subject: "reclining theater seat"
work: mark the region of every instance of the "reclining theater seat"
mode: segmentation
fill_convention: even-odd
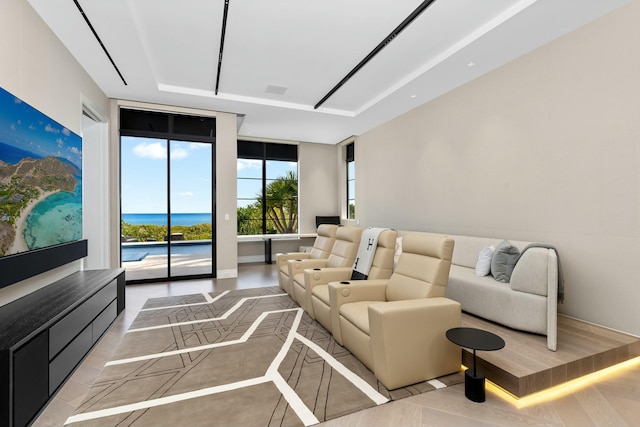
[[[459,303],[444,297],[448,280],[454,243],[448,236],[424,233],[408,233],[403,238],[403,249],[394,272],[388,280],[351,281],[349,285],[334,281],[329,284],[332,326],[334,338],[348,349],[367,366],[387,389],[394,389],[459,371],[461,363],[460,347],[449,342],[445,335],[447,329],[461,326],[461,307]]]
[[[305,311],[309,312],[310,306],[307,302],[306,298],[304,269],[351,267],[355,260],[359,246],[363,229],[358,227],[342,226],[337,229],[333,246],[329,255],[326,259],[318,259],[288,260],[289,276],[291,280],[291,285],[293,292],[289,294]]]
[[[314,242],[312,249],[309,253],[300,252],[278,253],[276,257],[278,272],[279,287],[285,291],[291,296],[293,292],[287,262],[292,259],[327,259],[333,246],[338,225],[330,224],[321,224],[317,230],[317,236]]]
[[[319,271],[307,269],[304,271],[307,303],[310,308],[308,314],[317,321],[331,333],[332,327],[330,313],[329,291],[328,283],[335,281],[348,281],[354,268],[344,267],[342,268],[322,269]],[[376,250],[368,276],[368,280],[379,279],[387,279],[391,276],[393,269],[395,248],[397,233],[395,230],[388,229],[379,234]]]

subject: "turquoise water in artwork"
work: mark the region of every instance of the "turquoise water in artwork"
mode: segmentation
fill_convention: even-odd
[[[82,239],[82,184],[80,180],[75,193],[65,192],[60,192],[50,196],[35,206],[27,219],[23,236],[27,247],[31,250],[71,241]]]

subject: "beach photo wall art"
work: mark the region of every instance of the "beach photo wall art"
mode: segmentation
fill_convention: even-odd
[[[82,138],[0,87],[0,257],[74,241],[82,239]]]

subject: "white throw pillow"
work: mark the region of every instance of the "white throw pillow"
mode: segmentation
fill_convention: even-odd
[[[485,276],[489,274],[491,270],[491,262],[493,254],[495,248],[492,244],[491,246],[486,246],[481,249],[477,261],[475,271],[477,276]]]

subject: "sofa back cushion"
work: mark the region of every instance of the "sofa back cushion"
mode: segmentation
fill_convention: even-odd
[[[454,240],[448,236],[436,234],[411,232],[403,236],[403,250],[400,256],[395,270],[389,280],[386,290],[387,301],[392,301],[423,298],[445,296],[446,288],[448,281],[452,255],[454,247]]]
[[[336,232],[336,238],[327,261],[327,267],[333,268],[344,267],[351,267],[355,260],[360,242],[363,228],[347,226],[341,226]]]
[[[394,262],[394,257],[397,234],[396,230],[387,229],[379,234],[376,251],[369,272],[368,279],[387,279],[392,275]]]
[[[309,256],[313,259],[327,259],[335,242],[336,233],[339,227],[333,224],[321,224],[317,230],[317,236]]]

